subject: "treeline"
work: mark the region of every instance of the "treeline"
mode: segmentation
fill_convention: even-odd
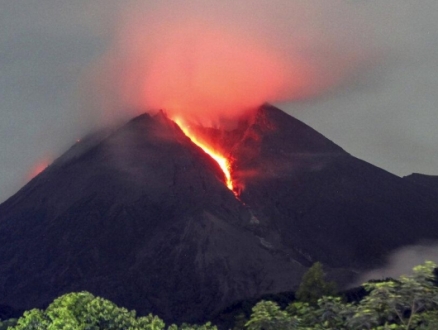
[[[297,294],[297,300],[282,310],[276,303],[270,301],[262,301],[255,305],[249,320],[240,329],[257,330],[292,329],[311,330],[329,329],[338,330],[358,330],[371,329],[375,330],[404,329],[419,329],[438,330],[438,290],[436,274],[436,264],[427,261],[425,264],[415,267],[411,276],[400,276],[397,280],[371,281],[363,285],[368,294],[358,302],[348,303],[343,298],[324,294],[318,297],[321,293],[332,289],[330,285],[325,284],[321,276],[321,265],[313,266],[305,276]]]
[[[433,330],[438,329],[438,290],[436,274],[436,264],[427,261],[425,264],[415,267],[411,276],[402,276],[396,280],[374,281],[363,284],[368,294],[358,302],[346,302],[344,298],[336,295],[333,284],[325,282],[321,264],[316,263],[305,275],[296,296],[296,300],[282,309],[276,302],[263,300],[256,304],[248,318],[244,314],[237,317],[233,330],[319,330],[326,329],[341,330],[345,329],[352,330],[426,329]],[[0,325],[0,329],[23,330],[122,330],[149,329],[147,330],[192,330],[213,330],[218,328],[210,323],[202,325],[167,325],[158,317],[153,315],[137,316],[135,312],[117,306],[112,302],[85,292],[67,294],[58,298],[44,310],[35,309],[25,312],[23,316],[17,320],[9,320]]]

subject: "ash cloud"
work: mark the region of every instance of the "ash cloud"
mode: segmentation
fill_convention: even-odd
[[[387,264],[383,267],[372,270],[361,277],[355,284],[356,287],[369,280],[391,278],[397,278],[401,275],[408,275],[412,274],[412,270],[415,266],[423,264],[426,261],[432,261],[438,264],[438,244],[436,243],[427,243],[416,245],[407,246],[399,249],[390,255],[387,259]]]
[[[312,0],[302,1],[264,0],[242,1],[193,1],[187,2],[166,0],[158,2],[132,1],[119,7],[112,42],[108,50],[97,63],[94,80],[96,90],[92,101],[97,107],[114,114],[121,109],[128,109],[130,116],[146,109],[165,109],[171,116],[188,118],[206,124],[216,123],[221,120],[238,118],[246,111],[265,102],[308,99],[317,96],[338,86],[353,72],[359,70],[375,56],[371,33],[361,11],[361,6],[352,2]]]
[[[95,129],[133,116],[149,108],[166,107],[178,111],[188,104],[193,116],[215,120],[234,116],[238,110],[232,105],[237,103],[244,108],[266,101],[298,101],[283,107],[355,154],[389,170],[399,167],[430,173],[436,164],[436,119],[436,94],[433,88],[416,86],[433,86],[438,74],[432,65],[438,57],[434,45],[436,40],[437,4],[435,0],[425,0],[420,4],[406,0],[370,1],[313,0],[195,1],[48,0],[41,0],[35,3],[24,0],[0,1],[0,109],[2,117],[0,124],[0,199],[4,200],[25,183],[31,170],[42,161],[51,161],[84,134]],[[398,155],[405,150],[411,153],[411,159],[401,159]],[[427,161],[433,165],[419,168],[412,165]],[[205,116],[207,107],[212,107],[214,111]],[[385,143],[369,145],[381,138]],[[203,42],[209,47],[202,51]],[[171,79],[175,74],[182,79]]]

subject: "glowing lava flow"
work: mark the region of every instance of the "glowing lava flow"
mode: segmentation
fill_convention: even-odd
[[[199,147],[216,161],[222,170],[225,176],[226,180],[226,184],[229,189],[234,192],[234,188],[233,183],[231,177],[229,160],[223,156],[211,147],[209,147],[206,143],[199,140],[190,130],[187,125],[184,125],[182,121],[178,119],[174,119],[174,122],[178,125],[185,135],[191,139],[191,141]]]

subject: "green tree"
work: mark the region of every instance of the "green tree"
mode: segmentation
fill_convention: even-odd
[[[414,317],[414,324],[418,324],[416,329],[427,330],[434,330],[438,329],[438,310],[433,310],[431,311],[427,311],[417,315],[417,317]]]
[[[313,306],[317,306],[318,299],[324,296],[336,296],[336,286],[334,282],[325,282],[325,276],[321,262],[315,262],[303,276],[302,280],[296,294],[297,301],[306,302]]]
[[[10,327],[12,327],[17,324],[17,319],[10,319],[8,320],[0,320],[0,330],[5,330],[9,328]]]
[[[235,316],[233,330],[241,330],[245,328],[245,324],[249,321],[245,315],[245,313],[239,313],[239,314]]]
[[[433,330],[438,329],[438,289],[435,274],[436,264],[427,261],[424,265],[415,267],[413,276],[402,276],[397,280],[363,284],[368,291],[368,295],[358,303],[351,304],[343,302],[341,298],[329,296],[335,290],[324,281],[324,276],[321,265],[315,264],[303,278],[302,287],[303,297],[309,301],[296,301],[283,310],[277,303],[270,301],[261,301],[252,308],[252,314],[244,326],[248,330],[353,330],[408,330],[412,329]],[[119,307],[112,302],[85,292],[67,294],[54,300],[46,310],[34,309],[26,312],[18,321],[12,320],[10,330],[132,330],[165,330],[165,323],[155,315],[137,317],[135,312]],[[166,330],[218,330],[211,322],[203,325],[172,325]],[[0,322],[0,329],[6,329],[5,322]],[[312,290],[312,284],[318,287],[317,291]],[[314,304],[315,296],[322,295]]]
[[[12,330],[161,330],[165,329],[165,322],[158,317],[151,314],[137,318],[135,311],[128,311],[127,309],[119,307],[111,301],[95,296],[87,292],[79,292],[66,294],[56,299],[44,310],[35,309],[25,312],[14,327],[10,328]],[[194,325],[182,324],[181,326],[171,325],[167,330],[216,330],[218,329],[209,322],[203,325]]]
[[[50,321],[46,316],[42,310],[36,309],[32,309],[32,310],[24,312],[23,316],[18,319],[16,326],[11,329],[15,330],[43,330],[48,328]]]
[[[103,329],[108,330],[131,329],[162,330],[165,326],[164,322],[156,316],[149,315],[145,317],[141,317],[137,318],[135,311],[128,311],[127,309],[119,307],[110,301],[93,295],[87,292],[81,292],[66,294],[54,300],[45,311],[35,309],[24,313],[23,317],[18,320],[17,325],[12,330],[95,330]]]
[[[217,330],[217,327],[213,325],[209,322],[205,323],[207,324],[201,325],[191,325],[184,323],[180,326],[173,324],[167,329],[170,330]]]
[[[340,297],[333,297],[326,295],[318,299],[316,305],[308,302],[297,301],[289,305],[285,310],[281,310],[275,302],[263,301],[254,306],[250,320],[246,323],[246,327],[251,330],[291,329],[310,330],[323,330],[327,329],[346,330],[408,330],[413,329],[434,330],[438,329],[438,289],[434,272],[436,265],[430,261],[425,264],[415,267],[413,276],[401,276],[398,280],[364,283],[365,288],[369,291],[367,296],[358,303],[352,304],[343,302]],[[320,265],[311,271],[313,275],[302,280],[304,284],[319,283],[323,275]],[[322,294],[320,290],[304,296],[307,298]]]
[[[0,330],[6,330],[10,327],[12,327],[16,325],[17,321],[17,319],[11,318],[13,319],[4,320],[0,320]]]
[[[346,321],[354,315],[356,307],[351,304],[345,303],[338,297],[324,296],[318,300],[318,306],[313,314],[313,324],[309,322],[307,323],[315,327],[317,330],[319,325],[323,329],[346,329]]]
[[[428,324],[437,324],[438,294],[438,289],[434,282],[435,280],[434,270],[437,266],[431,262],[427,262],[414,268],[414,274],[411,276],[402,276],[396,281],[389,281],[377,283],[367,283],[363,285],[370,293],[358,304],[356,313],[349,321],[350,326],[354,328],[368,329],[386,324],[395,325],[394,329],[417,329],[425,326]]]
[[[251,317],[249,321],[245,325],[246,328],[250,330],[291,330],[298,329],[298,319],[290,315],[287,311],[281,310],[279,306],[275,302],[269,301],[261,301],[253,307]]]

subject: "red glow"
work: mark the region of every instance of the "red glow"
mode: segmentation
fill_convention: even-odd
[[[108,63],[104,64],[105,72],[112,72],[112,77],[106,80],[118,82],[114,89],[108,92],[108,99],[117,98],[117,105],[122,104],[124,109],[166,109],[171,117],[178,117],[208,125],[221,123],[223,119],[232,120],[244,115],[247,111],[268,102],[305,98],[318,93],[331,84],[328,80],[308,58],[298,53],[288,53],[287,57],[276,48],[238,29],[225,26],[216,21],[205,22],[187,18],[174,21],[140,18],[141,22],[136,20],[136,15],[131,13],[118,32],[115,46],[105,59]]]
[[[271,1],[255,0],[246,2],[232,1],[197,1],[189,2],[169,0],[155,1],[127,0],[120,8],[120,12],[110,19],[117,24],[111,30],[113,39],[108,49],[87,74],[93,87],[86,90],[86,102],[90,102],[91,108],[101,110],[102,120],[109,121],[123,110],[123,115],[134,116],[144,112],[166,109],[171,117],[183,118],[207,126],[231,122],[245,115],[248,110],[255,108],[266,102],[272,103],[291,100],[300,100],[319,95],[336,87],[368,57],[362,38],[358,38],[360,29],[347,29],[348,23],[358,21],[340,0],[336,7],[323,1]]]
[[[229,189],[234,192],[234,188],[233,183],[231,176],[230,165],[229,160],[219,152],[212,147],[208,145],[205,141],[202,141],[191,131],[189,126],[184,123],[181,119],[175,117],[174,122],[179,126],[186,136],[190,138],[192,142],[202,149],[206,153],[216,161],[223,172],[225,176],[226,180],[226,184]]]
[[[216,30],[206,27],[193,32],[191,27],[177,31],[168,31],[173,41],[166,45],[162,52],[151,55],[151,60],[148,72],[148,82],[144,86],[144,103],[151,108],[164,108],[172,111],[171,115],[201,121],[205,124],[211,122],[216,122],[224,118],[232,118],[248,108],[256,107],[268,100],[275,99],[285,82],[284,72],[282,61],[253,41],[245,40],[221,30]],[[196,39],[187,40],[188,36],[196,35]]]
[[[45,170],[50,164],[49,160],[45,159],[43,160],[42,160],[35,165],[33,167],[29,172],[27,176],[28,180],[31,180]]]

